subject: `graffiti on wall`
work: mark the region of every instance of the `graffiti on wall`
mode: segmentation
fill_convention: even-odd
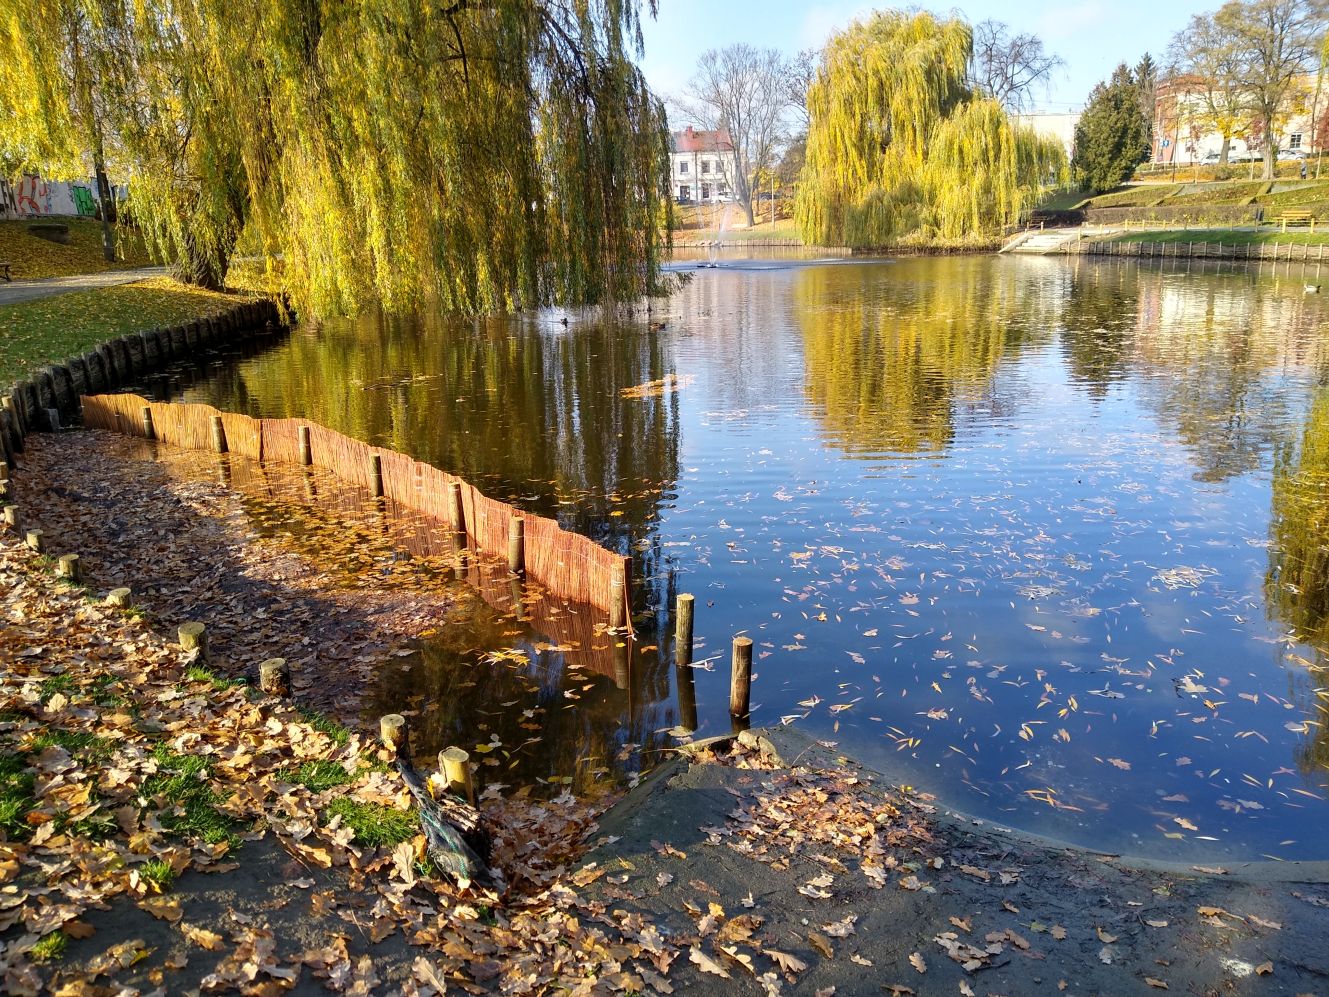
[[[97,214],[97,204],[92,185],[86,182],[47,181],[39,177],[30,175],[13,182],[0,180],[0,218],[16,218],[58,216],[73,216],[92,217]]]

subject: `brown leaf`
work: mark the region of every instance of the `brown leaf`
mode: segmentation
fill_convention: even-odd
[[[1055,940],[1065,940],[1067,936],[1067,931],[1062,925],[1053,925],[1050,930],[1050,933]]]
[[[1267,961],[1255,967],[1255,971],[1257,975],[1267,975],[1272,974],[1274,968],[1272,961]]]
[[[1167,982],[1151,977],[1145,977],[1144,982],[1151,987],[1158,989],[1166,990],[1169,989]]]
[[[689,949],[689,961],[697,965],[703,973],[708,973],[729,979],[731,975],[721,965],[700,949],[694,946]]]
[[[918,952],[913,952],[909,957],[909,962],[917,972],[921,974],[926,973],[927,967],[922,955]]]
[[[783,972],[794,974],[800,973],[807,969],[807,964],[797,957],[791,954],[767,948],[764,953],[774,960]]]
[[[223,941],[222,936],[209,930],[191,925],[187,923],[181,923],[180,928],[183,935],[190,941],[210,951],[220,951],[223,947]]]
[[[820,953],[824,957],[829,959],[834,957],[834,951],[830,940],[824,936],[816,932],[808,932],[807,939],[810,945]]]
[[[1096,927],[1097,938],[1104,944],[1110,944],[1116,941],[1118,937],[1107,932],[1101,927]]]

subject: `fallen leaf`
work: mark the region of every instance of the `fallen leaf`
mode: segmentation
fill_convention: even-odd
[[[917,972],[921,974],[926,973],[927,967],[922,955],[918,952],[914,952],[909,957],[909,962]]]
[[[721,965],[700,949],[694,946],[689,949],[689,961],[697,965],[703,973],[708,973],[729,979],[731,975]]]

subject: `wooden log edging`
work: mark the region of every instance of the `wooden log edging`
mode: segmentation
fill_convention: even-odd
[[[1253,244],[1217,243],[1204,241],[1128,242],[1109,240],[1091,240],[1067,247],[1070,254],[1127,258],[1168,259],[1205,259],[1317,264],[1329,262],[1329,246],[1322,244],[1279,242]]]
[[[554,597],[593,606],[608,613],[611,629],[631,633],[631,560],[579,534],[563,530],[558,522],[492,499],[464,480],[398,452],[370,446],[303,419],[268,420],[221,412],[208,405],[153,402],[133,394],[103,394],[82,398],[84,425],[145,438],[150,430],[159,442],[188,450],[226,452],[256,461],[322,467],[371,496],[423,514],[449,528],[454,553],[461,556],[472,550],[506,561],[514,575],[531,577]]]
[[[0,425],[0,435],[7,436],[8,453],[22,453],[23,439],[29,433],[42,430],[49,424],[43,410],[56,409],[62,425],[75,425],[80,419],[80,398],[118,388],[156,370],[202,346],[243,341],[263,335],[281,326],[281,312],[275,300],[264,299],[242,302],[217,315],[164,329],[158,328],[127,334],[97,345],[82,354],[41,368],[0,391],[0,411],[9,412],[8,425]]]

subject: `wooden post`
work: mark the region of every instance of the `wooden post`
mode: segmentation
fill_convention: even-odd
[[[447,482],[447,506],[450,524],[454,531],[454,544],[459,552],[464,551],[466,547],[466,537],[461,488],[460,482]]]
[[[205,662],[209,659],[209,652],[208,642],[205,624],[199,622],[189,622],[178,626],[178,640],[182,649],[186,651],[198,650],[198,660]]]
[[[524,595],[523,583],[521,577],[515,577],[510,580],[509,589],[513,614],[516,620],[524,622],[527,618],[526,609],[523,601]]]
[[[519,514],[510,519],[509,530],[508,564],[510,572],[520,575],[525,573],[524,520]]]
[[[21,531],[21,520],[18,506],[13,504],[7,504],[3,506],[3,521],[7,529],[13,532],[17,533]]]
[[[308,466],[312,465],[312,457],[311,434],[310,427],[301,425],[298,429],[300,462],[304,466]]]
[[[624,584],[621,576],[616,576],[611,580],[609,598],[609,627],[614,630],[621,630],[626,628],[626,602]]]
[[[693,625],[695,598],[692,594],[682,593],[677,596],[676,608],[675,660],[678,665],[690,665],[693,659]]]
[[[142,425],[145,438],[149,440],[155,440],[156,436],[151,407],[146,405],[141,408]]]
[[[380,735],[383,745],[399,757],[410,758],[410,746],[409,729],[405,717],[399,714],[389,714],[380,718]]]
[[[730,711],[732,717],[746,717],[750,711],[750,696],[752,651],[753,641],[746,637],[737,637],[733,639]]]
[[[372,454],[370,458],[370,486],[371,496],[375,498],[381,498],[384,494],[381,455],[377,454]]]
[[[219,414],[212,417],[212,437],[213,449],[216,453],[223,454],[228,452],[227,443],[223,418]]]
[[[30,529],[26,532],[25,541],[27,546],[39,554],[44,553],[45,548],[43,531],[39,529]]]
[[[80,559],[77,554],[62,555],[58,560],[57,574],[65,579],[74,583],[81,583],[82,577]]]
[[[132,591],[126,587],[120,587],[110,591],[106,598],[106,605],[119,608],[128,608],[132,607],[133,603]]]
[[[10,479],[10,473],[9,464],[5,461],[0,461],[0,482],[7,481]]]
[[[439,768],[447,785],[448,791],[465,798],[471,805],[476,805],[472,773],[469,763],[469,753],[459,747],[454,746],[441,751],[439,755]]]
[[[285,658],[277,657],[264,660],[259,667],[259,684],[262,691],[270,695],[281,697],[289,697],[291,690],[291,676],[290,669]]]
[[[59,410],[53,407],[44,409],[46,425],[49,432],[56,433],[61,432],[61,422]]]

